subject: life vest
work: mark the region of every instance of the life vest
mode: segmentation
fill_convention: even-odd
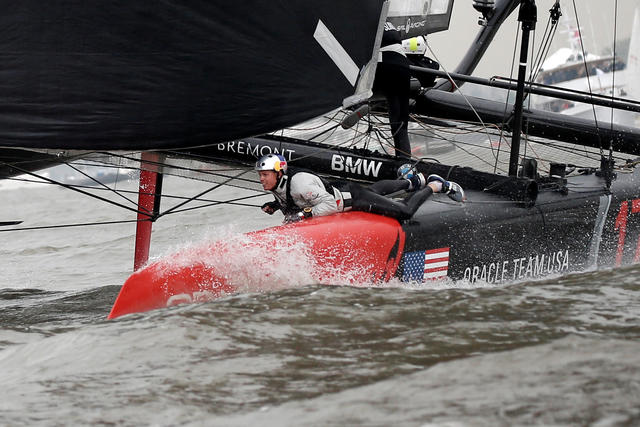
[[[298,173],[305,172],[318,177],[321,181],[328,193],[335,196],[335,188],[328,181],[309,170],[302,168],[296,168],[289,166],[287,170],[287,173],[282,176],[281,180],[284,180],[285,190],[285,199],[280,201],[276,192],[274,195],[281,206],[281,210],[285,215],[294,214],[301,211],[302,209],[296,205],[291,194],[291,179]],[[281,187],[284,182],[278,182],[277,187]]]

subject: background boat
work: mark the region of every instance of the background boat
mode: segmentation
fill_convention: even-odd
[[[594,94],[632,99],[638,99],[637,86],[636,82],[640,76],[640,70],[637,65],[637,59],[640,54],[640,12],[636,9],[633,20],[631,36],[627,43],[619,43],[615,58],[612,54],[614,46],[605,48],[609,53],[601,55],[585,50],[585,43],[580,36],[580,29],[569,18],[563,17],[568,47],[562,47],[549,56],[542,65],[537,75],[536,82]],[[611,122],[633,126],[638,118],[638,113],[612,110],[604,107],[594,107],[585,103],[579,103],[545,97],[535,97],[532,104],[534,108],[595,120],[604,125]]]

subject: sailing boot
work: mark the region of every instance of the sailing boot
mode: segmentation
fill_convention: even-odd
[[[439,192],[445,193],[451,199],[458,202],[462,202],[466,200],[464,193],[464,191],[460,185],[454,182],[446,180],[438,175],[432,174],[427,179],[427,184],[433,182],[437,182],[441,183],[442,188]]]
[[[414,192],[424,188],[427,184],[427,181],[422,173],[418,173],[413,175],[408,179],[404,178],[409,182],[409,187],[406,191],[413,192]]]

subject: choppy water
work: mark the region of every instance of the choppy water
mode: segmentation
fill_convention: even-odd
[[[378,288],[332,287],[293,281],[288,289],[264,292],[257,289],[204,304],[179,306],[109,321],[105,319],[121,285],[131,272],[134,228],[133,224],[0,233],[0,425],[271,425],[396,425],[437,426],[556,425],[632,426],[640,423],[640,265],[497,287],[468,287],[458,284],[428,288]],[[24,220],[23,226],[131,219],[133,215],[58,188],[5,185],[1,190],[0,220]],[[249,208],[228,206],[204,209],[162,219],[154,225],[152,256],[157,257],[183,246],[224,234],[256,229],[278,222]],[[196,194],[200,189],[169,180],[164,189]]]

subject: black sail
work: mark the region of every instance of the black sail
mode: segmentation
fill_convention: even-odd
[[[259,134],[294,124],[340,106],[343,100],[355,92],[354,84],[313,35],[321,28],[338,42],[351,61],[351,71],[359,71],[372,59],[384,0],[192,1],[123,1],[65,0],[53,1],[23,0],[19,2],[3,2],[0,26],[0,147],[75,149],[156,149],[192,146]]]

